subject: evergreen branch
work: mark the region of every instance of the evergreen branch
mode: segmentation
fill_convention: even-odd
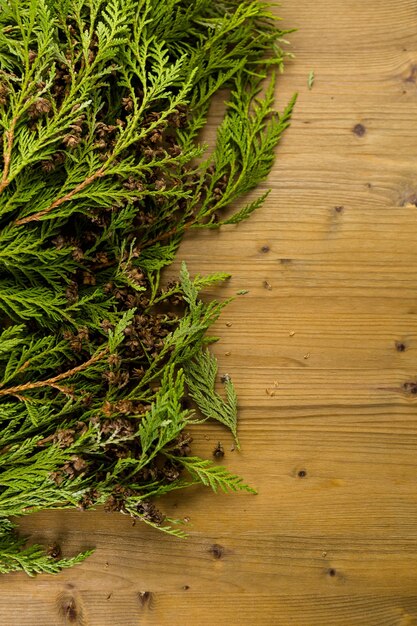
[[[29,215],[26,217],[16,220],[14,224],[16,226],[21,226],[29,223],[33,221],[38,221],[58,207],[69,201],[96,180],[104,175],[104,168],[102,167],[86,178],[69,192],[63,196],[55,200],[46,208],[34,214]]]
[[[262,205],[269,194],[271,190],[267,190],[266,192],[252,202],[248,204],[238,211],[233,215],[229,218],[221,222],[220,226],[221,225],[236,224],[244,220],[249,218],[252,213]]]
[[[93,550],[89,550],[71,558],[63,558],[57,559],[52,556],[47,554],[44,547],[35,544],[28,547],[24,547],[25,542],[14,533],[14,526],[4,519],[0,521],[1,525],[0,532],[0,573],[4,574],[23,570],[27,575],[32,576],[41,573],[53,574],[80,563],[93,553]]]
[[[215,391],[215,386],[218,368],[216,359],[207,349],[196,354],[193,360],[186,364],[184,368],[186,377],[186,383],[191,397],[196,403],[199,409],[206,419],[213,419],[227,426],[231,431],[235,439],[238,449],[240,448],[237,433],[237,419],[238,413],[237,398],[233,384],[228,374],[224,378],[224,385],[226,390],[227,402]]]
[[[83,363],[65,372],[63,372],[51,378],[34,382],[30,382],[5,389],[0,389],[0,396],[5,396],[10,395],[21,396],[22,392],[45,387],[53,387],[65,393],[67,392],[61,387],[56,384],[59,382],[71,378],[90,367],[95,363],[103,359],[108,353],[108,349],[104,349]]]
[[[219,489],[226,493],[230,491],[234,492],[239,491],[245,491],[254,494],[258,493],[253,488],[245,484],[242,478],[229,472],[225,467],[215,465],[209,460],[202,459],[198,457],[173,457],[175,461],[183,465],[193,478],[205,485],[211,487],[215,493]]]

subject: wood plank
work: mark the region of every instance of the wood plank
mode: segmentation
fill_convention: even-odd
[[[100,512],[47,512],[25,518],[20,527],[36,540],[59,541],[67,555],[94,545],[98,551],[83,565],[54,577],[45,576],[32,580],[20,574],[0,578],[0,623],[6,626],[36,626],[70,624],[63,616],[71,599],[75,607],[74,624],[88,626],[230,626],[252,624],[256,626],[412,626],[417,624],[417,410],[417,397],[406,384],[417,380],[417,6],[416,0],[304,0],[287,0],[279,10],[285,25],[300,28],[290,37],[296,57],[279,83],[277,93],[281,107],[295,90],[300,94],[292,126],[281,143],[274,172],[262,188],[273,188],[264,207],[246,223],[214,233],[189,234],[180,252],[192,272],[228,271],[234,276],[211,294],[223,299],[245,288],[249,291],[229,305],[213,331],[222,338],[215,348],[221,371],[231,374],[240,394],[242,452],[231,451],[232,440],[219,426],[208,424],[193,430],[195,450],[209,456],[220,438],[226,449],[224,463],[258,488],[259,495],[217,496],[200,489],[169,497],[164,504],[167,514],[187,520],[188,542],[165,537],[122,516]],[[214,107],[208,139],[212,142],[222,106]],[[313,90],[306,89],[309,70],[316,72]],[[168,273],[167,279],[176,276],[178,263]]]

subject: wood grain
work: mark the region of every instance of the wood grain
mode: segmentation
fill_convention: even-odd
[[[187,236],[181,254],[193,272],[230,271],[234,277],[215,294],[222,299],[246,288],[248,293],[235,299],[216,326],[222,340],[215,348],[222,372],[231,374],[240,393],[242,454],[230,451],[231,439],[215,424],[195,430],[196,451],[209,455],[220,438],[226,449],[225,463],[259,488],[259,496],[216,496],[197,489],[165,501],[168,514],[188,518],[189,541],[167,538],[122,516],[99,513],[42,513],[23,520],[22,529],[36,539],[61,542],[66,555],[96,544],[97,553],[80,567],[53,577],[6,576],[0,579],[0,623],[5,626],[35,626],[71,624],[90,626],[334,626],[417,626],[417,398],[405,384],[417,380],[417,0],[287,0],[280,10],[285,25],[300,28],[291,38],[296,57],[279,83],[277,93],[281,107],[295,90],[300,94],[292,126],[281,143],[274,171],[266,185],[273,189],[263,209],[247,223],[218,232]],[[306,87],[310,69],[317,76],[311,92]],[[212,134],[221,109],[213,109]]]

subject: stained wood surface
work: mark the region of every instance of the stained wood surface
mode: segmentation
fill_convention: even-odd
[[[216,348],[222,372],[231,374],[240,394],[242,454],[230,451],[231,439],[214,424],[195,431],[195,450],[209,456],[219,439],[226,448],[225,463],[259,488],[259,496],[214,496],[200,489],[168,499],[165,510],[172,516],[188,517],[189,541],[180,541],[157,533],[117,514],[65,512],[39,514],[25,519],[21,528],[39,540],[60,541],[67,555],[96,544],[97,553],[80,567],[53,577],[28,578],[19,574],[0,578],[0,624],[7,626],[58,626],[70,623],[87,626],[325,626],[408,626],[417,625],[417,396],[403,386],[417,378],[417,0],[287,0],[280,10],[285,26],[300,28],[291,38],[296,57],[279,83],[277,94],[281,107],[296,89],[300,94],[292,126],[279,147],[277,163],[268,183],[273,189],[264,208],[243,225],[187,238],[181,254],[193,272],[230,271],[234,278],[216,294],[224,298],[246,288],[250,292],[231,303],[215,330],[223,338]],[[309,71],[316,72],[313,90],[306,89]],[[213,111],[213,129],[220,116]]]

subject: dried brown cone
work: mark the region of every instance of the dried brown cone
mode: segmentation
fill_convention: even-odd
[[[47,114],[51,111],[52,107],[50,101],[45,98],[39,97],[28,109],[28,116],[32,119],[36,119],[41,117]]]

